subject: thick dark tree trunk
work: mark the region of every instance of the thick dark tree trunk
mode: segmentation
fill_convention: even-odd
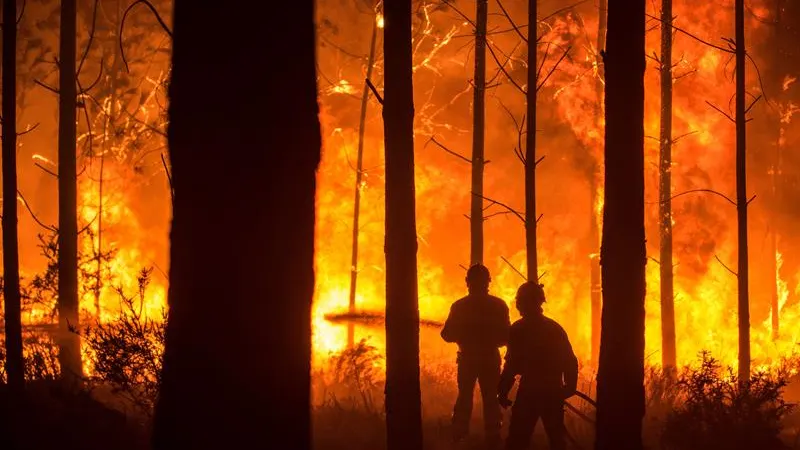
[[[385,143],[386,210],[385,218],[386,290],[386,375],[385,400],[387,435],[387,449],[392,450],[422,450],[421,401],[419,361],[419,316],[417,283],[414,158],[413,126],[414,116],[412,74],[411,1],[394,0],[384,4],[385,17],[384,44],[385,63],[384,100],[383,112]]]
[[[16,40],[17,28],[16,24],[17,10],[15,0],[3,0],[3,13],[2,84],[2,158],[3,198],[2,224],[3,250],[3,283],[6,358],[5,363],[8,387],[18,394],[22,392],[24,385],[24,371],[21,317],[21,301],[19,271],[18,226],[17,208],[16,129]]]
[[[351,272],[351,279],[349,295],[349,312],[354,315],[356,308],[356,302],[358,267],[358,249],[361,190],[363,179],[363,162],[364,142],[366,127],[366,119],[370,89],[367,83],[365,83],[362,94],[359,127],[359,135],[357,155],[356,180],[355,186],[353,228],[352,235]],[[377,18],[374,19],[372,34],[367,62],[366,79],[371,79],[374,62],[378,29]],[[352,347],[354,343],[354,323],[348,322],[348,346]]]
[[[470,218],[471,240],[471,264],[483,263],[484,238],[483,233],[483,183],[485,159],[484,154],[485,106],[486,39],[488,8],[488,0],[476,0],[477,5],[475,39],[475,59],[473,113],[472,183],[472,189]]]
[[[645,12],[645,0],[624,3],[610,3],[608,14],[608,36],[605,56],[606,116],[605,149],[605,194],[601,256],[603,296],[601,339],[597,394],[597,416],[595,449],[600,450],[641,450],[642,421],[644,414],[645,270],[646,258],[644,216],[644,128]]]
[[[751,360],[750,349],[749,277],[747,208],[748,204],[746,178],[746,148],[745,63],[744,0],[735,0],[736,79],[736,180],[738,235],[738,316],[739,342],[738,373],[740,381],[748,381],[750,376],[750,364]]]
[[[590,244],[594,254],[590,259],[591,345],[591,358],[596,365],[599,357],[600,339],[601,309],[602,305],[601,272],[598,246],[600,245],[600,224],[597,216],[603,212],[597,210],[598,200],[598,192],[600,183],[599,176],[599,164],[595,164],[590,173],[590,197],[591,203],[590,216]],[[597,101],[597,118],[602,117],[603,111],[602,105],[604,92],[604,63],[600,55],[605,46],[607,30],[607,0],[599,0],[598,9],[599,17],[597,43],[597,55],[596,62],[598,71],[595,85]]]
[[[661,112],[660,135],[660,162],[659,166],[660,182],[659,190],[660,262],[661,312],[662,340],[662,367],[673,369],[676,365],[676,342],[674,309],[672,223],[671,201],[672,131],[672,20],[672,0],[662,0],[661,23]]]
[[[314,1],[296,1],[282,5],[279,18],[287,27],[264,27],[262,15],[245,13],[220,19],[221,6],[213,2],[177,2],[174,11],[174,35],[168,137],[175,194],[171,235],[169,314],[160,396],[155,413],[153,443],[155,449],[202,448],[249,448],[258,442],[289,442],[291,448],[310,449],[310,375],[316,171],[319,161],[321,140],[318,115],[315,56]],[[266,70],[259,54],[271,55],[269,60],[282,63]],[[209,54],[211,47],[227,50]]]
[[[75,0],[62,0],[60,22],[59,99],[58,170],[59,201],[58,256],[59,361],[63,379],[69,384],[75,383],[82,375],[79,329],[78,260],[77,192],[76,118],[77,104],[76,59],[76,24],[77,20]]]
[[[537,71],[538,65],[537,53],[538,27],[537,0],[529,0],[528,22],[529,26],[528,43],[528,71],[526,101],[527,108],[526,115],[526,131],[525,176],[525,203],[527,274],[527,280],[537,280],[539,276],[537,249],[537,222],[536,199],[536,119],[538,75]]]

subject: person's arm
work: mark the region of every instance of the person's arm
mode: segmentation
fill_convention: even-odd
[[[501,405],[506,406],[510,405],[508,398],[508,394],[515,384],[516,378],[520,371],[520,344],[518,334],[512,326],[510,329],[507,349],[504,366],[502,370],[498,387],[498,399],[500,399]]]
[[[459,314],[458,314],[454,304],[450,307],[450,311],[443,328],[441,332],[441,336],[444,341],[450,343],[458,343],[460,340],[460,329],[462,328],[459,323]]]
[[[568,398],[575,394],[577,389],[578,373],[578,361],[575,355],[566,332],[562,330],[563,341],[564,363],[563,373],[564,377],[565,390],[564,397]]]
[[[509,342],[510,325],[510,316],[509,309],[507,305],[504,301],[500,300],[501,306],[501,311],[500,318],[497,331],[496,339],[496,343],[497,347],[507,346]]]

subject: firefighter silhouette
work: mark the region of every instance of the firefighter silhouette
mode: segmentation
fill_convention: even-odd
[[[542,306],[546,299],[542,285],[532,282],[526,282],[517,290],[516,305],[522,317],[511,326],[507,351],[498,389],[498,402],[505,408],[512,405],[508,395],[515,382],[516,376],[520,375],[520,381],[512,411],[506,446],[507,450],[528,450],[531,438],[538,420],[542,420],[552,450],[562,450],[566,448],[564,421],[564,401],[576,393],[578,364],[566,332],[557,322],[544,316]]]
[[[483,265],[475,264],[468,269],[466,279],[469,294],[453,303],[441,334],[446,342],[458,344],[457,371],[458,394],[454,408],[452,420],[454,441],[459,441],[468,435],[472,409],[474,387],[477,381],[481,392],[485,431],[485,436],[490,443],[500,443],[501,413],[497,395],[501,363],[499,348],[506,345],[510,326],[509,309],[504,301],[489,294],[489,287],[491,279],[488,269]]]

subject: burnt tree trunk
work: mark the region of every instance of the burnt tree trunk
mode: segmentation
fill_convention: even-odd
[[[366,125],[366,119],[370,90],[368,85],[365,81],[362,95],[359,125],[359,131],[354,202],[354,210],[352,240],[351,267],[351,279],[349,295],[349,312],[354,315],[356,308],[356,301],[358,270],[359,224],[361,192],[363,177],[363,156]],[[378,26],[377,17],[373,21],[373,27],[367,63],[366,77],[368,81],[371,77],[374,63]],[[348,347],[352,347],[354,343],[354,323],[348,322]]]
[[[316,172],[320,156],[321,139],[318,115],[315,57],[314,1],[295,1],[281,6],[281,20],[287,27],[263,27],[263,17],[257,14],[237,14],[235,19],[220,20],[220,5],[214,2],[175,2],[168,136],[175,197],[171,233],[169,312],[160,396],[155,410],[153,442],[154,449],[203,448],[248,448],[258,441],[282,439],[296,449],[310,449],[310,376]],[[267,54],[284,65],[266,70],[256,54]],[[211,86],[225,87],[225,94],[200,95]],[[208,48],[228,49],[209,56]]]
[[[671,199],[672,191],[671,175],[672,159],[672,62],[672,0],[662,0],[661,23],[661,65],[660,69],[661,94],[660,151],[659,173],[660,177],[659,190],[660,266],[661,321],[662,349],[662,367],[667,368],[676,368],[676,341],[674,307],[673,264],[672,225]]]
[[[597,382],[597,416],[595,449],[600,450],[640,450],[642,446],[642,421],[644,414],[645,277],[646,256],[644,218],[644,87],[645,53],[645,1],[610,4],[608,14],[608,33],[606,51],[604,55],[606,96],[605,169],[605,193],[601,255],[603,302],[600,355]]]
[[[748,204],[746,178],[746,146],[745,63],[744,0],[735,0],[736,80],[736,183],[738,235],[738,319],[739,337],[738,374],[740,382],[748,381],[750,377],[750,366],[751,360],[750,347],[749,278],[747,208]]]
[[[472,171],[470,224],[471,236],[471,264],[483,263],[484,238],[483,233],[483,185],[485,158],[484,154],[485,114],[485,99],[486,43],[486,38],[488,7],[488,0],[477,0],[476,26],[475,33],[475,58],[473,112],[473,142],[471,167]]]
[[[78,330],[79,322],[78,265],[77,188],[76,120],[77,102],[76,57],[76,24],[77,20],[75,0],[62,0],[60,16],[59,103],[58,160],[59,211],[58,242],[58,301],[59,323],[59,360],[62,376],[68,384],[76,383],[82,375],[82,366]]]
[[[599,202],[598,193],[600,183],[599,176],[599,164],[593,164],[590,174],[590,199],[591,203],[590,218],[590,246],[594,250],[590,262],[591,352],[592,361],[597,364],[599,356],[600,342],[600,331],[602,299],[601,282],[601,272],[599,255],[600,235],[600,224],[597,216],[603,213],[596,208]],[[607,30],[607,0],[599,0],[598,10],[599,18],[598,26],[596,66],[597,70],[597,75],[595,87],[597,102],[597,116],[599,121],[603,114],[604,74],[604,63],[601,57],[601,53],[605,45]]]
[[[24,368],[21,317],[21,303],[19,265],[17,198],[16,129],[16,60],[17,28],[16,23],[17,13],[16,0],[3,0],[2,95],[2,166],[3,188],[2,234],[3,240],[3,286],[6,358],[5,363],[8,387],[17,394],[21,393],[24,387]]]
[[[537,164],[536,151],[536,120],[538,75],[537,71],[538,65],[537,53],[538,27],[537,0],[530,0],[528,15],[529,32],[528,37],[528,72],[526,98],[526,110],[527,125],[525,163],[525,229],[527,264],[527,280],[538,280],[539,274],[538,266],[537,243],[536,179],[536,168]]]
[[[414,117],[412,74],[411,2],[398,0],[384,3],[385,20],[384,39],[385,71],[384,90],[385,94],[383,111],[385,144],[385,206],[386,308],[386,375],[385,398],[387,437],[387,449],[392,450],[422,450],[421,401],[419,360],[419,315],[417,281],[414,158],[413,125]]]

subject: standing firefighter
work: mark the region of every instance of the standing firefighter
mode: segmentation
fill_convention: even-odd
[[[504,408],[511,405],[508,395],[515,382],[515,377],[520,374],[520,384],[513,407],[506,450],[528,449],[536,424],[541,417],[552,450],[566,449],[564,421],[564,401],[576,393],[578,364],[567,335],[559,324],[543,315],[542,304],[546,301],[542,285],[528,281],[519,288],[516,298],[516,305],[522,317],[511,326],[505,366],[501,375],[498,391],[499,402]]]
[[[446,342],[458,344],[458,395],[453,412],[453,439],[458,442],[468,435],[472,409],[473,394],[476,380],[479,384],[482,397],[484,422],[487,441],[492,445],[500,442],[501,413],[497,395],[501,362],[499,348],[507,344],[510,324],[509,309],[504,301],[487,293],[491,279],[488,269],[480,264],[475,264],[467,270],[466,282],[468,289],[468,295],[453,304],[441,334]]]

